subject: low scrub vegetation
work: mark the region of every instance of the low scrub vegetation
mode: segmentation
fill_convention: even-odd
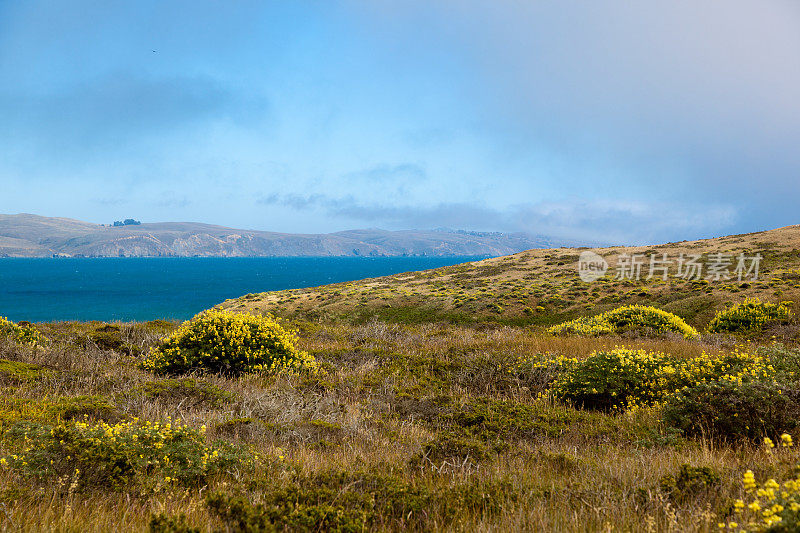
[[[66,491],[96,490],[100,489],[133,491],[133,486],[148,483],[142,490],[152,491],[171,485],[197,486],[232,459],[225,451],[220,456],[220,448],[206,445],[204,425],[198,430],[168,420],[164,423],[134,420],[116,423],[67,421],[55,425],[19,423],[7,431],[4,440],[13,452],[0,459],[0,464],[15,474],[31,478],[37,483],[54,484]]]
[[[286,322],[214,311],[185,323],[99,324],[66,323],[37,325],[51,340],[36,347],[12,341],[0,343],[0,508],[4,528],[19,530],[201,532],[224,531],[603,531],[710,531],[715,530],[792,531],[797,522],[800,454],[791,441],[800,437],[800,352],[795,345],[755,340],[735,344],[710,335],[698,340],[677,334],[647,336],[623,326],[599,336],[553,335],[544,328],[493,326],[479,328],[441,324]]]
[[[244,496],[216,492],[206,498],[205,503],[211,513],[223,522],[228,530],[237,531],[356,531],[389,529],[402,530],[425,530],[449,525],[463,515],[476,513],[496,516],[508,502],[513,502],[518,494],[505,482],[482,484],[472,481],[445,487],[436,487],[410,482],[400,476],[376,468],[368,471],[323,471],[312,474],[295,474],[288,486],[267,486],[258,503],[254,503]]]

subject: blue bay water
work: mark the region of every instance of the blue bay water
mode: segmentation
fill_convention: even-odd
[[[62,259],[40,258],[0,258],[0,315],[15,321],[101,320],[106,321],[118,320],[185,319],[226,299],[254,292],[307,287],[451,265],[485,258],[469,256],[465,257],[439,257],[315,258],[301,257],[279,258],[78,258]]]

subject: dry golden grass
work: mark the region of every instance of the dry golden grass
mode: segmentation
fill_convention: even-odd
[[[456,503],[437,499],[423,521],[387,515],[374,522],[373,529],[412,529],[456,531],[711,531],[732,499],[741,496],[741,472],[755,466],[776,475],[788,471],[800,456],[794,449],[781,451],[781,460],[764,458],[760,449],[741,443],[729,445],[672,437],[652,410],[641,410],[631,414],[582,414],[573,408],[536,399],[535,385],[493,370],[509,358],[549,353],[579,357],[620,344],[692,357],[702,352],[725,352],[731,345],[676,339],[590,338],[558,338],[520,327],[501,326],[479,329],[439,324],[403,325],[372,321],[361,325],[300,323],[302,347],[316,355],[328,372],[319,378],[246,376],[240,377],[194,376],[197,380],[230,395],[217,405],[186,394],[155,396],[144,393],[142,386],[167,381],[137,369],[141,355],[127,355],[128,348],[105,350],[85,340],[99,324],[49,324],[40,328],[58,341],[36,350],[7,343],[0,344],[0,358],[36,364],[49,370],[35,379],[5,384],[4,398],[46,402],[83,395],[99,396],[113,406],[116,417],[164,421],[169,417],[195,427],[208,425],[209,437],[243,445],[268,458],[281,457],[301,477],[334,471],[353,474],[373,468],[397,482],[435,492],[470,487],[501,487],[501,512],[484,512],[475,508],[456,508],[454,517],[445,510]],[[152,514],[186,515],[188,522],[204,531],[223,530],[224,524],[207,509],[203,498],[212,491],[243,492],[251,502],[259,502],[278,487],[296,486],[288,470],[270,470],[267,479],[235,470],[211,479],[205,486],[140,495],[133,487],[114,491],[86,489],[77,493],[22,478],[6,470],[0,473],[0,529],[7,531],[146,531]],[[417,461],[425,445],[440,436],[439,419],[478,397],[534,405],[548,416],[567,421],[553,433],[507,438],[507,448],[481,461],[474,458]],[[686,464],[712,467],[723,479],[715,491],[684,502],[672,502],[659,489],[659,479]],[[159,337],[145,324],[124,324],[119,334],[124,343],[146,349]],[[449,397],[449,402],[439,405],[428,400]],[[5,431],[11,414],[2,414]]]
[[[471,324],[488,322],[515,325],[550,325],[579,315],[596,314],[621,305],[652,304],[679,315],[697,327],[705,326],[717,310],[729,302],[737,302],[749,297],[759,297],[766,301],[800,300],[800,225],[750,234],[648,246],[603,248],[594,250],[609,261],[609,271],[602,280],[586,284],[579,279],[576,266],[581,249],[562,248],[525,251],[517,254],[431,270],[304,289],[297,289],[247,295],[221,303],[220,307],[242,312],[267,312],[322,321],[364,322],[375,316],[384,321],[401,323],[442,321]],[[647,279],[647,264],[639,281],[615,279],[618,254],[643,254],[648,262],[650,254],[667,254],[673,260],[680,254],[705,254],[703,262],[716,252],[733,255],[732,272],[739,253],[762,256],[758,280],[741,283],[736,279],[688,281],[675,277],[677,267],[673,264],[670,277],[666,282],[659,278]]]

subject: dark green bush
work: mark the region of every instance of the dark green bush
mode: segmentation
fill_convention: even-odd
[[[152,516],[149,526],[150,533],[201,533],[200,529],[189,526],[185,515],[183,514],[176,516],[169,516],[164,513]]]
[[[778,343],[774,343],[769,345],[759,346],[754,353],[768,361],[774,370],[777,382],[796,383],[800,380],[800,347],[796,346],[793,347]]]
[[[184,378],[180,379],[168,379],[146,382],[138,387],[133,391],[144,395],[148,398],[156,398],[178,402],[186,406],[196,406],[203,405],[215,408],[219,408],[235,400],[236,396],[232,393],[224,390],[210,382],[191,378]]]
[[[800,423],[800,389],[769,382],[745,382],[739,383],[721,380],[685,387],[668,398],[664,406],[663,415],[664,422],[683,431],[688,436],[706,435],[716,439],[733,441],[743,439],[758,441],[767,436],[774,438],[784,432],[796,429]]]
[[[421,453],[412,457],[411,462],[412,466],[418,466],[423,464],[427,461],[434,464],[438,464],[444,461],[454,459],[460,462],[464,461],[479,462],[488,458],[494,453],[494,449],[481,440],[464,431],[455,431],[451,430],[440,434],[424,445]]]
[[[215,425],[213,429],[216,436],[233,437],[240,437],[251,433],[253,427],[258,426],[260,421],[250,417],[241,417],[223,421]]]
[[[58,398],[47,408],[52,417],[61,420],[102,420],[108,422],[115,422],[121,420],[124,416],[110,400],[104,396],[95,395],[91,396],[82,396]]]
[[[450,416],[451,422],[473,435],[487,441],[502,438],[524,438],[542,434],[542,430],[546,429],[540,417],[538,408],[532,404],[482,397],[470,400]]]
[[[421,452],[411,458],[411,465],[416,466],[430,462],[435,464],[454,459],[463,461],[468,458],[473,462],[479,462],[507,450],[513,442],[521,440],[536,440],[544,438],[558,438],[567,433],[589,439],[601,438],[606,439],[620,433],[613,419],[598,413],[577,410],[540,401],[528,403],[484,397],[477,397],[447,413],[442,413],[429,424],[439,430],[435,438],[425,444]]]
[[[428,422],[434,422],[446,412],[446,408],[451,401],[451,398],[447,396],[437,396],[430,398],[420,398],[407,394],[401,393],[396,396],[392,405],[393,410],[397,417],[406,420],[412,420]]]
[[[121,350],[125,343],[122,338],[120,328],[118,325],[106,324],[95,329],[89,336],[89,337],[99,348],[109,350]]]
[[[325,504],[296,502],[291,500],[273,501],[271,505],[261,503],[253,505],[242,496],[231,496],[218,492],[206,497],[206,503],[210,511],[224,522],[227,531],[234,533],[253,533],[283,531],[322,531],[355,533],[363,531],[365,523],[363,513]]]
[[[500,513],[507,501],[517,501],[517,493],[506,481],[487,484],[472,483],[434,489],[424,485],[415,485],[390,472],[391,467],[386,464],[384,468],[367,471],[328,471],[309,475],[297,474],[286,485],[265,487],[260,503],[252,503],[241,495],[230,495],[218,492],[207,497],[206,502],[211,512],[225,523],[226,531],[239,532],[280,531],[323,531],[356,532],[376,530],[430,530],[447,526],[459,513],[468,512],[490,515]]]
[[[233,533],[249,533],[272,532],[277,530],[273,524],[269,521],[265,507],[261,504],[253,505],[247,500],[240,496],[231,496],[221,492],[216,492],[207,496],[205,502],[210,511],[224,523],[228,532]]]
[[[542,449],[538,451],[537,455],[539,461],[547,465],[547,468],[559,474],[563,474],[571,471],[577,468],[581,463],[581,459],[577,456],[573,454],[562,452],[550,452]]]
[[[682,503],[712,490],[716,488],[720,480],[719,474],[709,467],[693,467],[687,464],[682,464],[677,476],[669,474],[661,478],[659,484],[661,491],[667,495],[671,500],[677,503]]]
[[[583,435],[588,436],[588,432],[598,435],[616,431],[613,419],[598,413],[577,410],[562,406],[554,405],[546,401],[536,401],[529,403],[483,397],[472,399],[453,412],[441,418],[438,424],[487,443],[504,445],[515,440],[536,440],[544,438],[557,438],[572,431],[580,425]]]
[[[432,495],[425,490],[416,490],[394,477],[369,473],[350,473],[333,471],[307,476],[298,475],[291,484],[269,489],[260,503],[252,504],[243,497],[216,493],[209,496],[206,501],[210,510],[225,523],[228,530],[236,532],[267,531],[314,531],[359,532],[365,530],[370,522],[377,522],[391,518],[412,517],[416,511],[423,517],[422,511],[432,504]]]
[[[99,349],[114,351],[128,355],[137,356],[141,354],[141,347],[129,343],[123,338],[121,328],[115,324],[106,324],[96,328],[88,337]]]

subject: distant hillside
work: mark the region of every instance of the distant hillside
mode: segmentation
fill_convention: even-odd
[[[684,317],[694,325],[702,326],[726,303],[740,301],[751,295],[767,301],[793,300],[795,312],[800,313],[800,224],[773,230],[694,241],[635,247],[598,248],[593,250],[608,261],[607,275],[594,282],[581,281],[576,266],[580,253],[586,249],[562,248],[531,250],[511,255],[430,270],[316,287],[245,295],[221,303],[219,307],[246,312],[272,312],[288,318],[363,321],[372,318],[400,322],[428,322],[437,320],[460,323],[495,322],[517,325],[547,325],[581,315],[594,314],[626,304],[655,305]],[[701,279],[683,279],[676,276],[677,259],[681,255],[698,254],[703,268]],[[641,279],[617,279],[620,254],[641,255]],[[740,282],[734,271],[739,253],[751,257],[760,254],[758,279],[754,281],[747,276]],[[647,280],[651,254],[660,259],[665,253],[672,262],[666,282],[659,274]],[[707,279],[716,253],[723,253],[729,261],[729,279]]]
[[[294,234],[234,229],[207,224],[182,222],[149,223],[109,226],[62,218],[52,218],[28,214],[0,215],[0,257],[49,257],[54,255],[81,257],[120,257],[211,256],[234,257],[261,256],[389,256],[418,255],[433,256],[476,255],[501,256],[529,249],[578,244],[561,240],[521,233],[493,233],[443,230],[421,231],[388,231],[377,229],[354,230],[327,234]]]

